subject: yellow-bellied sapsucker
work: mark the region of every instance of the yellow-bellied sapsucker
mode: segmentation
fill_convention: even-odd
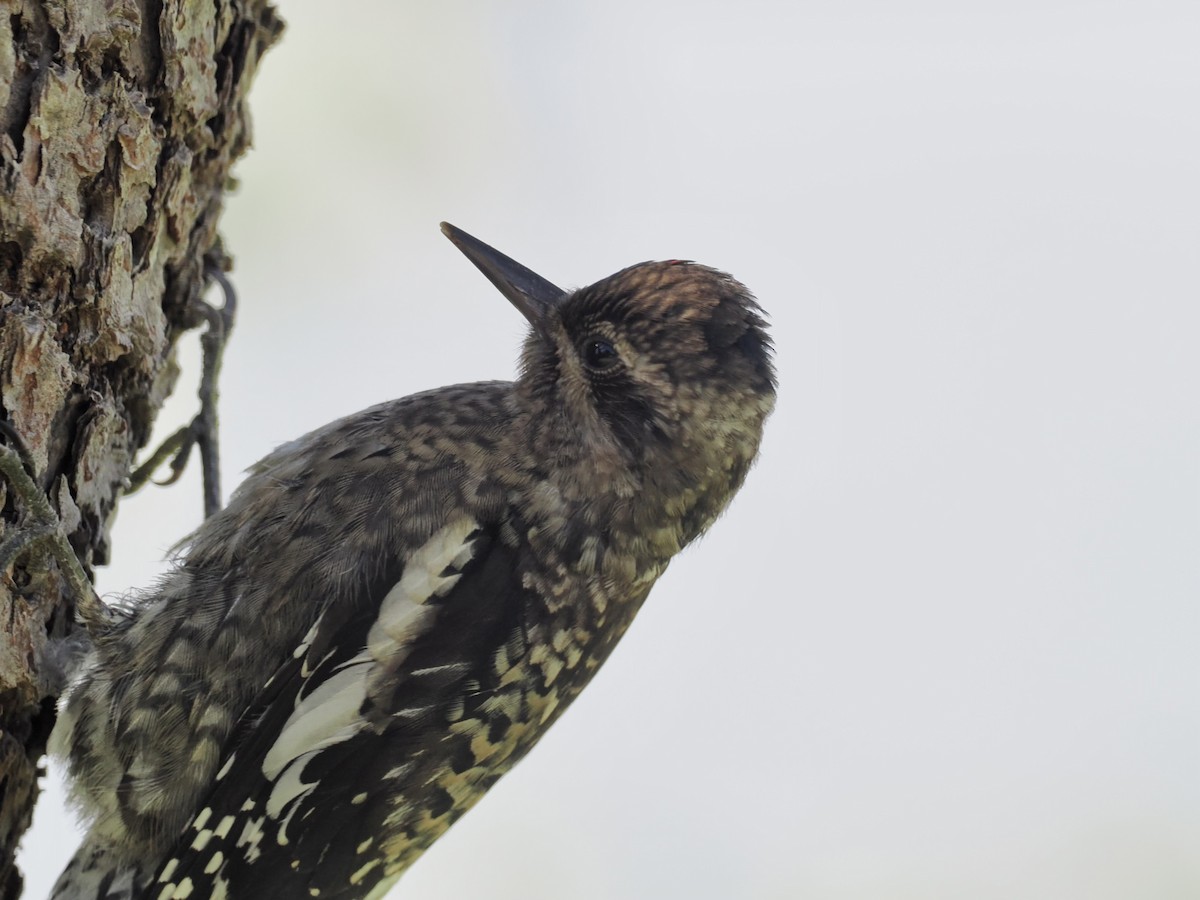
[[[776,394],[771,350],[760,308],[740,282],[711,268],[683,261],[642,263],[576,291],[566,292],[448,224],[442,229],[531,323],[518,379],[441,388],[376,406],[284,445],[257,465],[224,510],[204,521],[159,585],[112,609],[63,699],[51,749],[67,761],[73,794],[89,823],[86,839],[54,890],[56,898],[379,898],[413,861],[522,757],[579,693],[611,651],[671,558],[712,524],[740,486],[755,457]]]

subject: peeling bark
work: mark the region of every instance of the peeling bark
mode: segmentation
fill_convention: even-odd
[[[181,332],[200,324],[191,307],[202,286],[204,260],[226,263],[217,230],[232,163],[250,144],[247,91],[262,54],[278,36],[283,25],[266,0],[0,0],[0,397],[4,414],[26,438],[38,465],[39,479],[62,517],[78,555],[87,569],[109,559],[109,524],[135,454],[149,437],[154,417],[175,383],[174,345]],[[29,823],[37,793],[38,767],[53,720],[55,686],[39,666],[48,641],[71,630],[73,605],[56,570],[29,563],[0,574],[0,822],[0,898],[19,897],[22,881],[14,863],[16,845]],[[0,484],[1,523],[6,530],[20,520],[20,506]]]

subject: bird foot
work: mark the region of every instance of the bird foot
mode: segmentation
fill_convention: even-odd
[[[36,480],[36,468],[32,455],[20,434],[10,422],[0,419],[0,434],[6,442],[0,445],[0,470],[24,507],[23,520],[20,526],[12,526],[0,546],[0,575],[26,556],[37,553],[52,556],[76,599],[78,618],[89,630],[108,622],[111,614],[97,595],[88,576],[70,544],[62,527],[60,518]]]

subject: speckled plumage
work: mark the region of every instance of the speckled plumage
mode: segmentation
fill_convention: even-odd
[[[113,630],[100,636],[64,702],[51,749],[68,759],[74,794],[91,825],[85,843],[56,888],[55,897],[377,897],[539,739],[601,665],[672,557],[712,523],[738,488],[755,456],[776,391],[765,324],[746,289],[727,275],[689,262],[643,263],[573,293],[562,292],[454,228],[451,237],[533,322],[518,380],[446,387],[383,404],[329,425],[280,448],[256,466],[224,511],[203,523],[163,582],[131,604]]]

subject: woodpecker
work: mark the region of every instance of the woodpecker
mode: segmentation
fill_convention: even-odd
[[[87,825],[86,837],[51,895],[62,900],[134,898],[377,898],[544,735],[601,666],[674,555],[702,534],[725,509],[754,462],[777,389],[763,311],[746,288],[727,274],[681,259],[637,264],[580,290],[565,291],[463,231],[444,223],[443,232],[530,322],[517,379],[445,387],[383,403],[285,444],[253,467],[227,507],[201,524],[157,585],[111,607],[62,700],[50,750],[66,762],[72,796]]]

